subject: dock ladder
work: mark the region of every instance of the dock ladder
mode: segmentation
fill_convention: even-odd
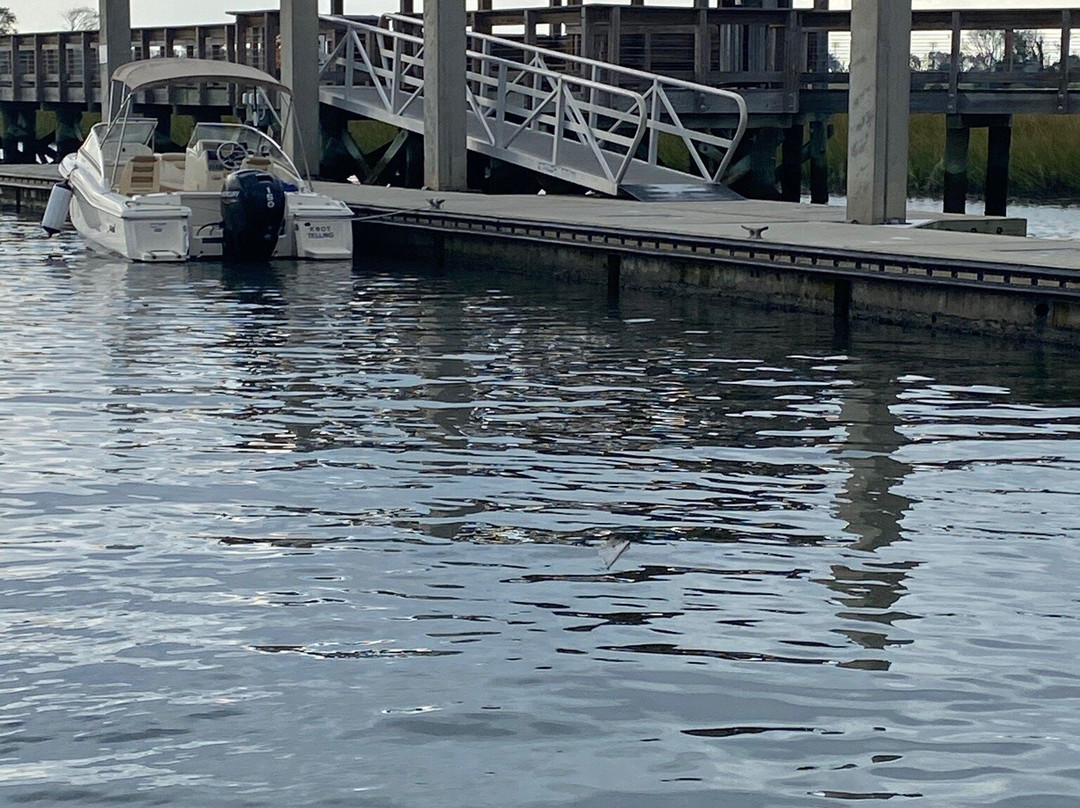
[[[566,54],[486,34],[467,33],[467,143],[470,150],[600,193],[650,199],[731,198],[722,181],[747,124],[746,102],[737,93]],[[321,69],[320,99],[324,103],[413,132],[423,134],[424,47],[422,19],[387,13],[374,24],[342,17],[323,18],[345,32]],[[715,104],[730,105],[734,127],[723,135],[693,130],[683,124],[668,94],[673,90],[693,92]],[[688,152],[689,172],[661,165],[661,137],[679,140]]]

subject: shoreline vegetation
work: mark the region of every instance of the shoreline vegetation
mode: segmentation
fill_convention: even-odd
[[[1009,199],[1016,201],[1068,206],[1080,204],[1080,117],[1067,115],[1014,115],[1010,164]],[[913,115],[911,119],[909,157],[909,197],[941,198],[944,190],[945,115]],[[837,115],[832,120],[833,134],[828,143],[829,181],[830,194],[844,195],[846,191],[847,115]],[[985,186],[987,151],[987,129],[972,129],[969,154],[969,197],[982,198]]]

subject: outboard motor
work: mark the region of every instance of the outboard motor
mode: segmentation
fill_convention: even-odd
[[[226,175],[220,204],[223,223],[223,260],[234,262],[259,262],[269,260],[276,246],[284,214],[285,194],[282,181],[270,173],[254,169],[243,169]]]

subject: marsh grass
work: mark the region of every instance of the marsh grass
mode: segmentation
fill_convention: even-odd
[[[1012,199],[1069,204],[1080,201],[1080,118],[1072,116],[1049,116],[1015,115],[1013,121],[1009,195]],[[914,196],[939,197],[943,194],[944,171],[945,117],[938,115],[914,115],[911,119],[909,161],[909,195]],[[834,117],[834,136],[829,140],[830,192],[843,194],[846,185],[847,116]],[[969,156],[969,191],[972,196],[981,197],[985,188],[987,149],[987,129],[972,129]]]

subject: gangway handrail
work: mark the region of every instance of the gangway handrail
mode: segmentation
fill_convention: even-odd
[[[648,137],[648,163],[655,166],[658,162],[660,135],[666,133],[680,138],[688,150],[700,177],[708,182],[719,183],[724,177],[747,127],[748,109],[742,96],[731,90],[709,86],[552,50],[497,36],[472,31],[467,34],[471,40],[481,43],[480,52],[490,54],[492,44],[530,54],[529,64],[535,62],[546,68],[544,56],[553,57],[563,62],[575,64],[589,70],[591,80],[606,87],[617,86],[600,80],[601,71],[649,84],[649,89],[642,93],[649,105],[649,113],[647,121]],[[738,122],[732,137],[724,137],[694,130],[684,126],[667,94],[667,88],[679,88],[734,103],[738,114]],[[704,163],[698,145],[723,149],[723,157],[715,170],[710,172]],[[389,13],[382,15],[382,19],[411,26],[422,27],[422,19],[404,14]],[[670,123],[663,120],[665,114],[670,118]]]
[[[552,70],[540,64],[527,64],[469,49],[466,57],[481,68],[466,71],[467,104],[491,148],[508,149],[526,132],[540,133],[551,139],[550,163],[558,166],[561,153],[571,141],[585,147],[614,192],[625,177],[645,137],[648,126],[647,99],[639,92]],[[320,79],[341,60],[345,64],[345,98],[357,84],[357,66],[361,66],[360,80],[373,87],[386,114],[400,119],[423,94],[423,78],[415,69],[423,67],[423,38],[387,27],[338,16],[322,18],[347,29],[348,35],[340,39],[320,70]],[[376,52],[369,51],[360,34],[373,38]],[[621,99],[621,106],[611,102],[611,98]]]

